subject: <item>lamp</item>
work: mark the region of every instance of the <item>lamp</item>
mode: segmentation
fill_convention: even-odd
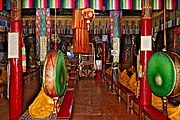
[[[88,29],[88,31],[89,31],[91,19],[92,21],[94,14],[94,9],[90,8],[86,8],[82,10],[82,12],[83,16],[86,21]]]

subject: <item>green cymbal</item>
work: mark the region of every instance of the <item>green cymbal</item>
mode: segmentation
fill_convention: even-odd
[[[164,52],[156,52],[158,53],[154,53],[150,58],[148,62],[147,69],[147,76],[149,85],[154,94],[156,94],[158,96],[162,97],[170,95],[173,90],[173,89],[175,85],[176,79],[176,71],[175,66],[172,60],[169,55]]]

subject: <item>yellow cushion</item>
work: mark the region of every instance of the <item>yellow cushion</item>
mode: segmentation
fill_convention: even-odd
[[[128,83],[130,86],[134,88],[135,87],[137,86],[135,86],[136,80],[136,73],[132,73],[134,74],[130,77],[130,79]]]
[[[45,118],[52,114],[53,108],[53,102],[52,98],[51,98],[45,94],[44,89],[41,89],[41,90],[38,95],[35,99],[33,103],[30,105],[28,111],[29,109],[29,114],[34,118]]]
[[[2,81],[6,81],[7,75],[7,74],[6,70],[2,70],[2,74],[1,74],[0,78]]]
[[[120,75],[119,78],[120,76],[119,81],[120,83],[127,87],[128,86],[129,76],[127,74],[126,68]]]

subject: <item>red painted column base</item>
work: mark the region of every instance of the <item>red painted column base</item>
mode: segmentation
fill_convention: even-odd
[[[100,70],[96,70],[96,79],[101,79],[101,71]]]

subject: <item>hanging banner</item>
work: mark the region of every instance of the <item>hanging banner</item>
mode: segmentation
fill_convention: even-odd
[[[69,9],[73,9],[75,6],[74,0],[61,0],[61,8]]]
[[[1,11],[3,7],[2,6],[2,0],[0,0],[0,9]]]
[[[106,0],[106,10],[119,10],[120,5],[119,4],[119,0]]]
[[[120,25],[119,27],[120,19],[120,15],[119,11],[114,11],[114,25],[113,23],[114,27],[113,26],[114,30],[114,32],[113,30],[114,36],[112,37],[118,37],[119,39],[120,35]]]
[[[47,0],[34,0],[34,7],[37,8],[47,8]]]
[[[34,8],[34,0],[22,0],[21,3],[22,8]]]
[[[180,10],[180,1],[178,0],[177,0],[176,4],[177,6],[177,10]]]
[[[47,3],[47,7],[50,8],[61,8],[61,4],[60,0],[48,0]]]
[[[40,58],[40,10],[38,9],[36,9],[36,56],[39,61]]]
[[[40,11],[40,36],[46,36],[46,10],[44,9]]]
[[[103,0],[90,0],[90,7],[96,10],[103,10]]]
[[[133,10],[142,10],[142,6],[140,5],[142,5],[141,0],[133,0]]]
[[[45,61],[45,59],[47,52],[47,38],[43,36],[41,37],[40,38],[40,61],[43,62]]]
[[[152,0],[152,10],[159,10],[163,9],[163,4],[162,0]]]
[[[11,0],[7,0],[6,3],[7,7],[6,5],[6,10],[10,10],[10,4]]]
[[[113,44],[114,30],[114,11],[110,11],[110,41],[111,49],[113,47],[112,44]]]
[[[132,4],[132,0],[122,0],[122,9],[125,9],[132,10],[133,6]]]
[[[83,9],[84,8],[88,8],[89,6],[89,0],[75,0],[75,2],[76,8]]]
[[[120,41],[119,38],[115,37],[113,39],[113,49],[115,52],[115,54],[113,56],[113,62],[116,63],[117,62],[118,64],[119,60],[119,51],[120,45],[119,47],[120,43],[119,45]]]
[[[41,8],[41,0],[34,0],[34,7],[37,8]]]
[[[50,38],[51,30],[50,16],[50,10],[51,9],[47,8],[46,13],[46,34],[47,38]]]
[[[166,9],[169,10],[175,10],[176,8],[176,0],[166,0],[166,1],[165,5],[166,3]]]

